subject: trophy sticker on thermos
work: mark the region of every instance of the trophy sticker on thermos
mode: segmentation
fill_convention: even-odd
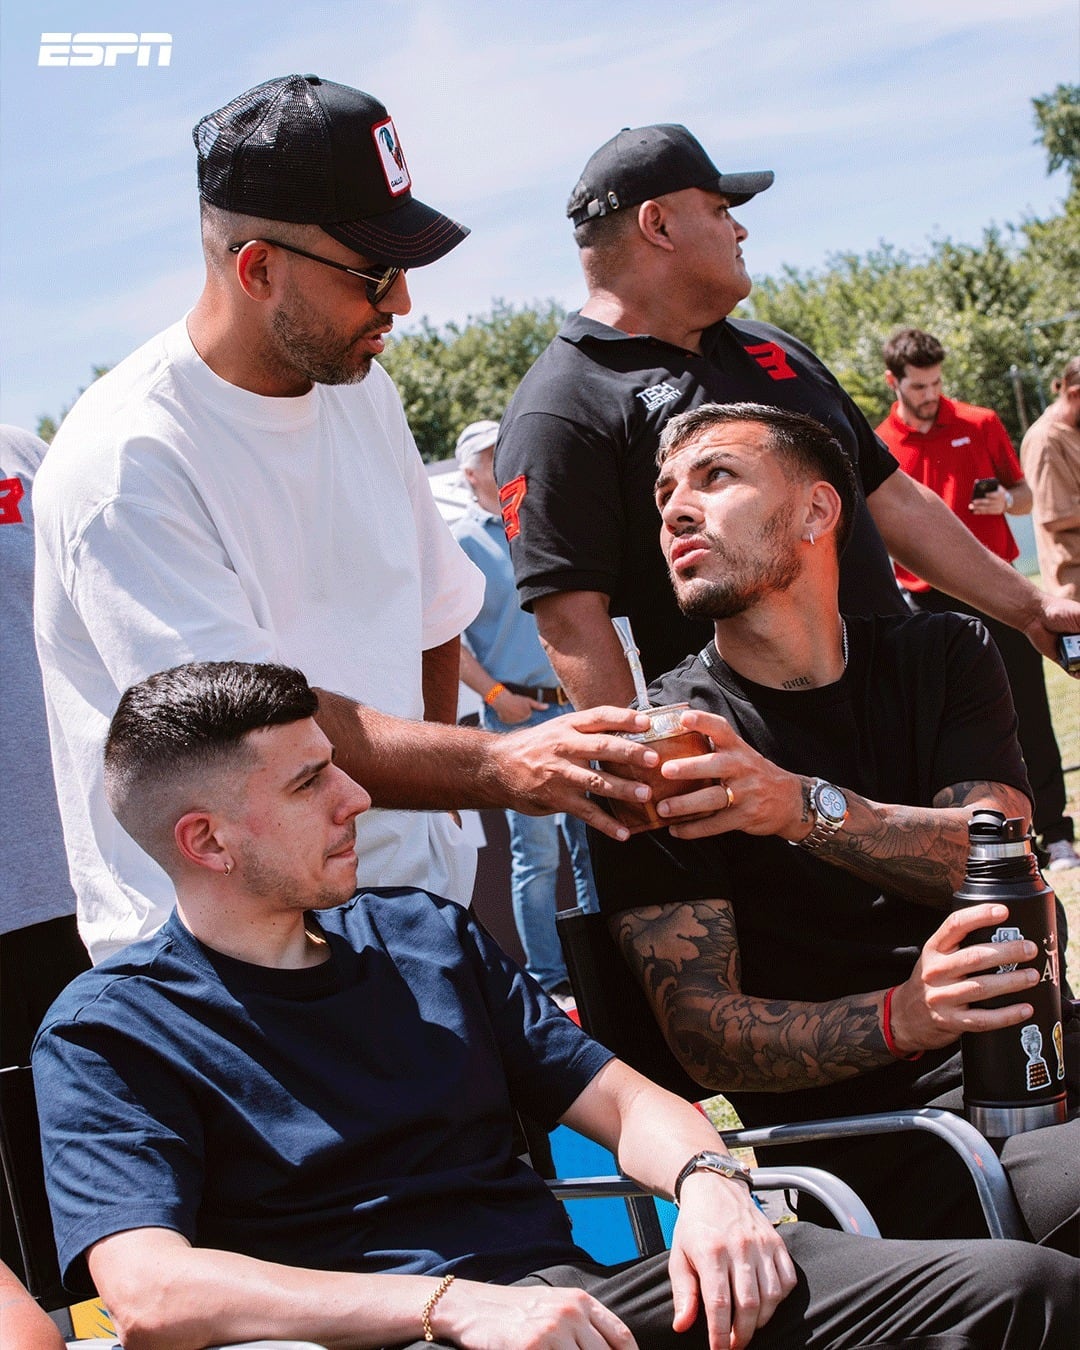
[[[991,941],[996,944],[1013,941],[1022,940],[1024,935],[1018,927],[998,927],[992,936]],[[1017,968],[1017,963],[1008,963],[997,966],[997,973],[1005,973],[1013,971]]]

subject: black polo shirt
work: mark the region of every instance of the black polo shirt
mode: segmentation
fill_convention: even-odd
[[[708,402],[752,401],[808,414],[828,426],[851,458],[863,491],[841,574],[841,606],[847,614],[904,613],[889,558],[864,501],[898,466],[847,394],[810,350],[786,333],[760,322],[724,320],[705,331],[700,355],[648,336],[634,336],[574,313],[528,373],[502,418],[495,463],[521,602],[528,610],[538,597],[569,590],[599,591],[611,597],[611,614],[630,616],[648,677],[655,678],[707,643],[712,625],[683,618],[675,603],[659,541],[659,517],[654,503],[655,455],[661,430],[669,417]]]

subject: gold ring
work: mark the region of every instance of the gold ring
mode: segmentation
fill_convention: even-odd
[[[725,790],[727,799],[725,809],[727,809],[733,806],[735,801],[735,796],[729,784],[723,783],[724,790]]]

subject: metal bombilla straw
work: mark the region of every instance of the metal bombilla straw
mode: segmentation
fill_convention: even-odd
[[[635,641],[629,619],[623,615],[610,620],[622,646],[633,680],[638,707],[642,710],[647,710],[652,706],[648,696],[648,689],[640,658],[639,650]]]

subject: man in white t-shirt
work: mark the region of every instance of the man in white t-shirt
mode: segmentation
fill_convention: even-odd
[[[336,746],[339,764],[366,784],[379,807],[364,821],[361,852],[367,884],[417,886],[468,904],[476,856],[445,807],[502,805],[535,812],[570,809],[614,834],[618,829],[584,792],[634,793],[589,768],[592,759],[642,758],[641,749],[597,732],[635,726],[631,713],[578,714],[508,739],[455,728],[459,635],[482,603],[483,578],[456,546],[435,507],[398,395],[376,360],[394,321],[411,307],[404,271],[436,261],[465,238],[468,230],[416,199],[392,119],[373,96],[311,76],[293,75],[250,89],[195,126],[207,282],[192,311],[94,384],[66,417],[34,488],[39,552],[36,587],[37,631],[61,812],[83,938],[96,960],[157,928],[175,902],[171,883],[110,817],[101,785],[101,758],[107,725],[124,688],[154,672],[191,660],[282,661],[301,668],[320,690],[321,724]]]

